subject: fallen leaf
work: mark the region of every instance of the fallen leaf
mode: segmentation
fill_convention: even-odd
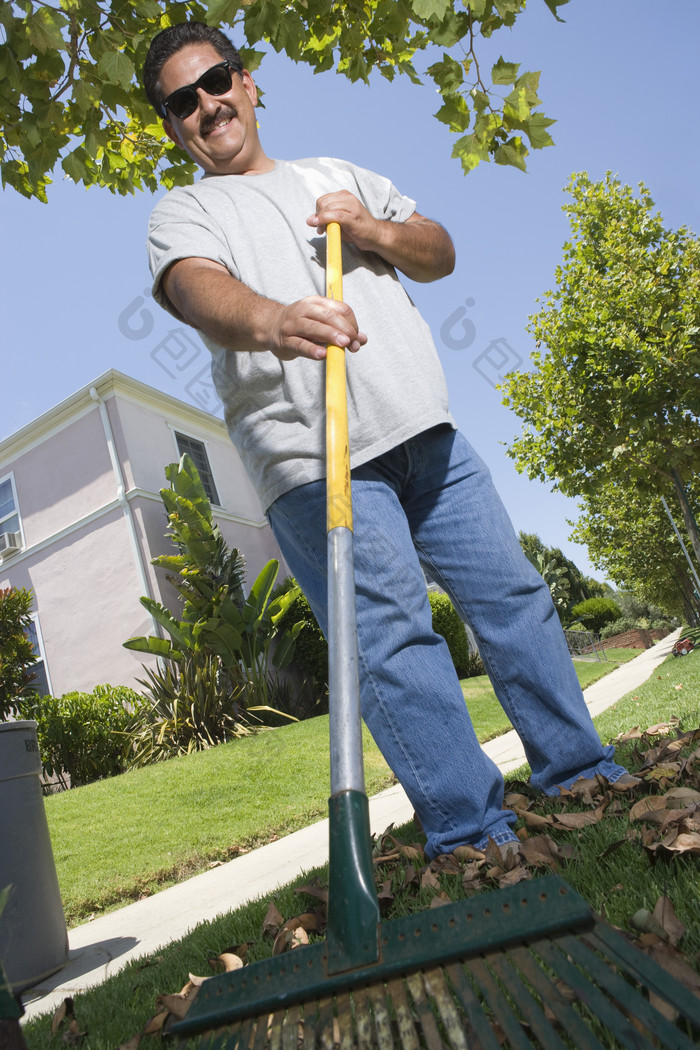
[[[677,947],[682,939],[686,931],[682,922],[678,919],[675,910],[671,901],[666,895],[662,895],[657,901],[654,909],[653,916],[656,921],[663,929],[667,937],[665,937],[672,946]]]
[[[667,944],[662,944],[649,947],[645,952],[673,976],[675,980],[687,988],[696,995],[700,994],[700,976],[685,960],[677,948]]]
[[[554,826],[560,825],[570,829],[579,829],[597,823],[603,818],[607,803],[604,803],[595,810],[581,813],[566,813],[554,814],[553,819]]]
[[[526,863],[538,867],[543,866],[557,869],[560,858],[559,848],[553,839],[547,835],[538,835],[524,841],[521,845],[521,854]]]
[[[629,818],[630,822],[648,819],[648,814],[657,811],[665,810],[666,806],[665,796],[660,796],[656,795],[643,797],[632,806],[629,812]]]
[[[270,902],[263,924],[262,930],[264,935],[268,934],[272,936],[275,936],[285,921],[274,903]]]
[[[54,1036],[64,1019],[67,1017],[69,1018],[73,1016],[73,999],[69,997],[63,1000],[55,1011],[52,1021],[51,1028],[51,1035]]]
[[[179,1019],[185,1017],[192,1003],[192,1000],[188,1000],[179,993],[156,996],[156,1004],[165,1008],[168,1013],[172,1014]]]
[[[305,894],[320,900],[326,905],[328,902],[328,888],[321,883],[320,880],[314,880],[312,883],[296,888],[294,892],[301,894]]]
[[[434,908],[443,906],[443,905],[452,903],[452,902],[448,894],[444,891],[431,899],[430,908]]]
[[[437,891],[440,889],[440,881],[438,875],[428,866],[424,871],[421,877],[421,888],[426,889],[433,889]]]
[[[243,967],[244,963],[241,957],[231,952],[224,952],[218,956],[209,960],[210,965],[216,970],[222,968],[224,972],[233,972]]]

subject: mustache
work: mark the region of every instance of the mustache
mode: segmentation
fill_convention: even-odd
[[[200,125],[200,133],[204,135],[208,134],[215,126],[222,116],[232,119],[237,115],[237,110],[227,105],[221,105],[213,115],[208,115],[202,118]]]

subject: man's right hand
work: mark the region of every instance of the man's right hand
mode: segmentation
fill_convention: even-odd
[[[325,359],[328,345],[335,345],[356,353],[367,341],[367,336],[359,331],[356,317],[348,304],[317,295],[306,297],[287,306],[258,295],[233,277],[220,263],[200,258],[186,258],[177,261],[167,270],[163,278],[164,291],[183,319],[227,349],[234,351],[269,351],[284,362],[300,357],[318,360]]]
[[[355,353],[367,342],[367,336],[358,330],[358,325],[352,309],[345,303],[314,295],[281,308],[270,345],[271,352],[282,361],[289,361],[301,356],[319,361],[325,358],[328,345],[335,345]]]

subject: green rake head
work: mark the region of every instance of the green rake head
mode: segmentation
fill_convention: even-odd
[[[517,1050],[606,1050],[610,1048],[690,1050],[700,1038],[700,1001],[606,924],[596,920],[587,903],[557,876],[549,876],[381,925],[379,962],[330,975],[327,943],[308,946],[206,981],[187,1016],[171,1030],[181,1036],[198,1035],[202,1050],[294,1050],[298,1047],[423,1050],[502,1050],[503,1046]]]

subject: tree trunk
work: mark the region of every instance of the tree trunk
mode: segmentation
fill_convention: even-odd
[[[693,626],[700,624],[700,604],[695,596],[695,589],[688,574],[679,567],[673,566],[673,575],[681,592],[684,610],[689,625]]]
[[[672,468],[671,473],[675,489],[678,497],[685,526],[693,548],[698,565],[700,565],[700,536],[695,518],[687,497],[684,483],[676,470]]]

